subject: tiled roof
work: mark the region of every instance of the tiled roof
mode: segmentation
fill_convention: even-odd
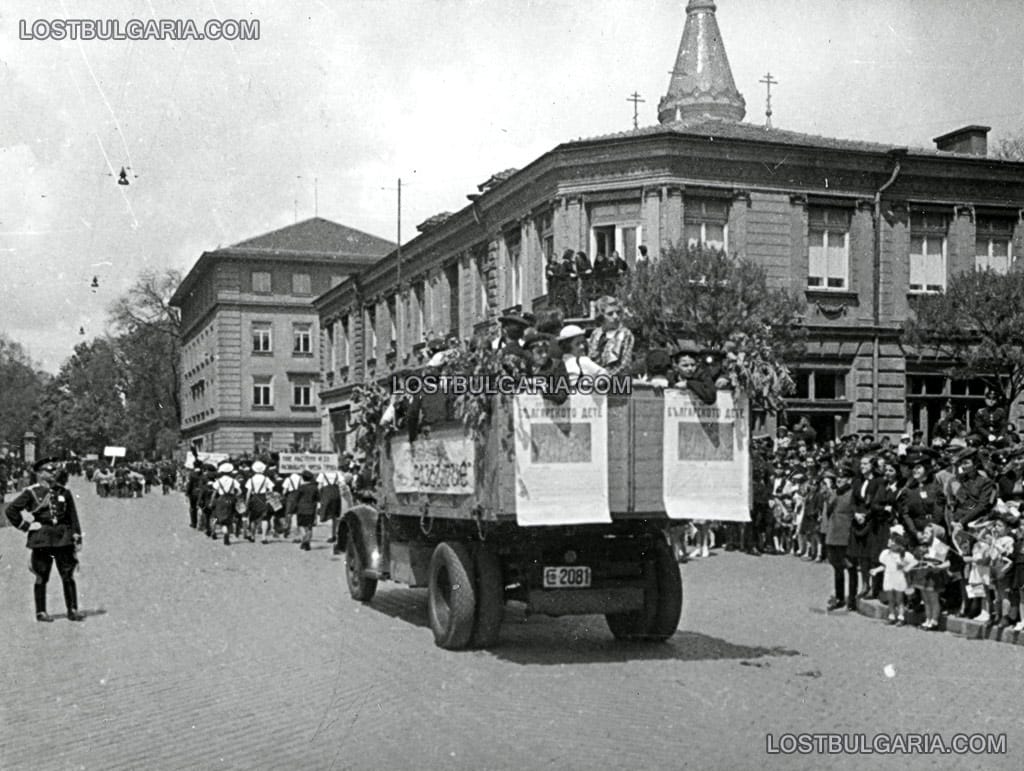
[[[478,190],[484,192],[504,182],[513,176],[519,170],[515,168],[509,168],[494,174],[486,181],[478,185]]]
[[[318,217],[309,219],[232,245],[237,249],[359,255],[378,257],[387,255],[396,245],[388,240]]]
[[[625,139],[635,137],[679,134],[710,139],[730,139],[765,142],[783,145],[802,146],[824,149],[866,152],[887,152],[898,146],[857,140],[834,138],[789,131],[746,123],[710,118],[694,121],[679,121],[582,139],[567,143],[566,145],[614,139]]]
[[[416,226],[418,231],[422,233],[431,230],[444,222],[454,214],[448,210],[434,215],[428,218]]]

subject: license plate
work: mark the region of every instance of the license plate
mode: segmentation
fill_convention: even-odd
[[[550,566],[544,568],[543,579],[543,588],[586,588],[591,586],[591,568],[583,566]]]

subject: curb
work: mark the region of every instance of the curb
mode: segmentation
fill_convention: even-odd
[[[1011,627],[1000,627],[992,623],[982,623],[965,618],[949,617],[944,615],[940,618],[938,630],[951,633],[967,639],[982,639],[997,642],[1024,646],[1024,632],[1014,632]],[[877,620],[885,620],[888,615],[888,607],[877,600],[858,599],[858,612],[862,615]],[[912,612],[907,611],[905,615],[908,625],[916,626],[923,622],[924,616],[922,611]]]

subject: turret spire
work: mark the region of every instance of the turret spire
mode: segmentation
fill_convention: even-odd
[[[659,104],[659,121],[663,123],[711,117],[739,121],[745,116],[745,100],[736,88],[715,15],[716,7],[713,0],[689,0],[686,10],[687,16],[680,45],[667,92]]]

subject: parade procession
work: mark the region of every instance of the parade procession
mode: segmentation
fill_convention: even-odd
[[[156,0],[138,8],[48,8],[18,0],[0,20],[4,99],[0,121],[0,287],[0,640],[0,769],[561,768],[1019,768],[1023,749],[1016,712],[997,697],[1024,667],[1024,114],[1015,109],[1024,8],[1010,2],[737,3],[732,0],[599,0],[595,3],[302,2],[293,8],[191,7]]]

